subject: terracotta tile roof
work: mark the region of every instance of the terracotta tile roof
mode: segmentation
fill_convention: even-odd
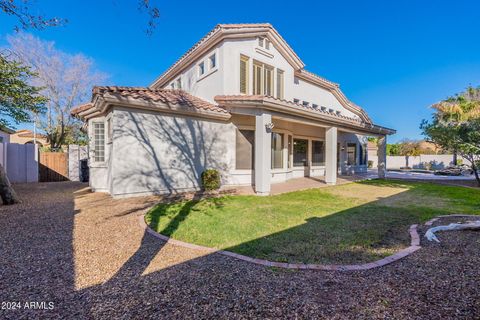
[[[253,101],[264,100],[277,101],[277,102],[294,106],[317,113],[324,114],[330,116],[336,117],[342,119],[348,120],[353,122],[362,123],[362,121],[358,119],[345,116],[346,115],[338,114],[335,112],[329,112],[327,108],[327,110],[323,110],[320,108],[314,108],[309,104],[308,106],[283,99],[276,98],[271,96],[253,95],[220,95],[215,97],[215,100],[221,104],[222,102],[227,101],[236,101],[240,100],[245,101]]]
[[[93,104],[89,102],[90,103],[85,103],[77,106],[73,108],[72,109],[70,113],[72,114],[70,115],[76,115],[81,112],[89,109],[93,107]]]
[[[151,86],[155,87],[166,78],[168,74],[183,62],[189,59],[189,56],[193,55],[195,51],[200,50],[208,43],[211,38],[215,38],[216,35],[226,32],[227,33],[231,33],[236,29],[258,29],[266,34],[267,33],[271,33],[275,35],[283,45],[287,48],[291,55],[295,57],[301,65],[300,67],[304,66],[303,62],[301,62],[298,56],[289,45],[275,29],[270,23],[237,23],[235,24],[218,24],[210,31],[190,48],[154,81]],[[170,77],[168,75],[168,80]]]
[[[217,103],[221,104],[228,104],[228,102],[233,102],[242,101],[254,103],[262,103],[264,102],[277,103],[284,106],[290,106],[310,111],[314,115],[321,115],[326,120],[339,123],[349,123],[354,126],[366,129],[368,131],[385,131],[389,134],[395,133],[396,131],[392,129],[372,124],[356,118],[347,117],[347,116],[319,108],[314,108],[310,105],[306,106],[305,105],[270,96],[254,95],[219,95],[214,98]]]
[[[225,114],[229,113],[223,108],[196,97],[182,90],[160,89],[152,89],[145,87],[133,87],[111,86],[97,86],[92,89],[93,96],[92,100],[98,95],[102,95],[109,94],[127,98],[140,99],[147,101],[158,102],[169,104],[179,105],[205,111],[217,112]],[[71,114],[75,115],[94,107],[94,103],[85,103],[72,109]]]
[[[32,138],[34,137],[33,131],[26,129],[21,129],[23,130],[19,130],[14,133],[15,134],[19,137]],[[36,137],[39,138],[46,138],[47,136],[43,134],[36,133]]]

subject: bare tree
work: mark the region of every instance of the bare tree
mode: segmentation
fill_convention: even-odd
[[[19,24],[14,26],[15,31],[32,29],[41,30],[50,27],[63,26],[68,24],[68,20],[63,18],[55,17],[47,17],[44,15],[36,15],[32,13],[38,10],[36,1],[32,0],[0,0],[0,13],[15,17]],[[146,12],[149,18],[146,30],[147,35],[151,35],[156,28],[156,22],[160,17],[160,12],[157,6],[152,3],[156,1],[148,0],[137,0],[138,10],[141,12]],[[112,4],[115,2],[112,0]]]
[[[93,60],[81,54],[68,54],[55,48],[55,43],[42,40],[30,34],[21,32],[7,38],[11,50],[16,56],[18,60],[31,67],[38,76],[33,79],[33,85],[43,87],[42,94],[49,99],[45,116],[40,119],[40,125],[47,135],[52,150],[57,150],[62,147],[68,137],[75,136],[78,129],[78,120],[70,116],[70,111],[74,106],[84,102],[90,98],[92,86],[99,84],[107,78],[105,74],[95,70]]]

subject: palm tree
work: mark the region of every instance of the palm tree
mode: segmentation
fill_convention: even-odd
[[[431,106],[436,110],[436,119],[446,124],[461,123],[480,117],[480,87],[475,88],[470,86],[462,93],[435,104]]]

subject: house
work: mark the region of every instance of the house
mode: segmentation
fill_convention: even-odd
[[[4,126],[0,126],[0,143],[9,143],[10,141],[10,135],[15,131],[9,128]]]
[[[107,192],[114,196],[140,195],[185,192],[199,189],[200,174],[209,167],[221,171],[222,186],[252,185],[259,196],[269,194],[271,184],[295,178],[324,176],[326,183],[335,185],[338,173],[349,174],[367,171],[367,136],[379,137],[379,174],[384,177],[386,136],[396,131],[374,124],[364,110],[347,99],[337,84],[305,70],[305,65],[275,29],[269,24],[219,24],[199,41],[148,87],[122,87],[114,86],[94,87],[91,102],[74,108],[71,113],[87,122],[90,141],[90,184],[93,190]]]
[[[10,142],[12,143],[25,144],[33,144],[34,142],[40,146],[44,146],[48,145],[47,136],[38,133],[34,134],[31,130],[26,129],[22,129],[15,132],[10,135]]]

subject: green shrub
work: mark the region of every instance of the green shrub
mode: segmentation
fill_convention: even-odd
[[[368,160],[368,168],[373,168],[373,163],[375,163],[371,160]]]
[[[210,191],[217,190],[220,188],[220,174],[218,170],[212,169],[208,169],[203,172],[202,173],[201,178],[203,187],[206,191]]]

